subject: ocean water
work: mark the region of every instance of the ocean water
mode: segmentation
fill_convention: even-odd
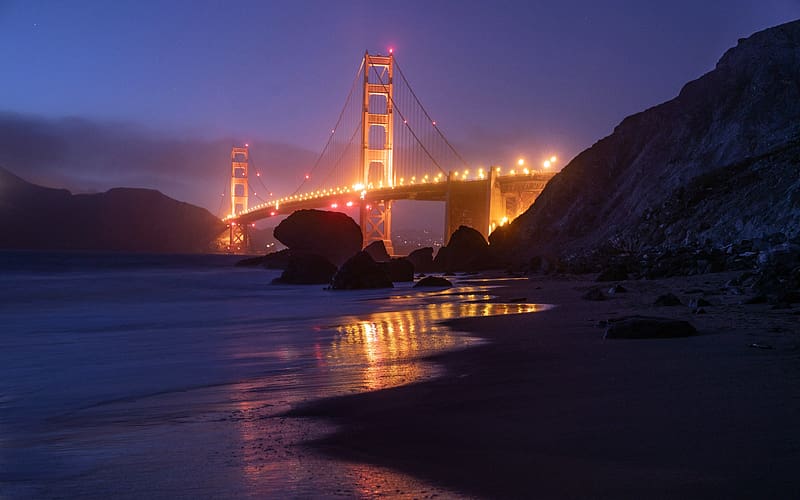
[[[0,256],[0,498],[88,497],[93,498],[193,498],[226,497],[279,498],[455,495],[401,474],[364,463],[345,463],[316,455],[301,443],[333,430],[325,421],[284,418],[281,413],[304,401],[396,386],[438,376],[439,367],[420,358],[447,349],[461,349],[481,341],[437,324],[449,318],[537,311],[536,304],[489,304],[490,286],[472,281],[445,291],[418,291],[403,283],[390,290],[344,292],[324,290],[322,286],[269,285],[278,271],[233,268],[236,257],[2,252]]]

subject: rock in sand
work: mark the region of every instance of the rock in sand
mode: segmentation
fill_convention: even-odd
[[[604,338],[609,339],[662,339],[693,336],[697,333],[696,329],[687,321],[664,318],[640,316],[631,316],[610,320]]]
[[[414,288],[423,287],[452,287],[452,282],[451,282],[445,278],[436,276],[428,276],[419,280],[414,286]]]

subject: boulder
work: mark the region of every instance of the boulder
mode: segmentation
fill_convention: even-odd
[[[292,251],[320,255],[337,266],[342,264],[350,257],[361,250],[363,239],[360,227],[353,219],[343,213],[317,210],[300,210],[293,213],[278,225],[274,230],[274,236]]]
[[[452,287],[452,282],[451,282],[445,278],[436,276],[428,276],[419,280],[414,286],[414,288],[425,287]]]
[[[710,302],[701,297],[693,298],[689,300],[688,306],[693,309],[698,309],[703,307],[707,307],[712,305]]]
[[[375,262],[387,262],[391,260],[391,258],[386,249],[384,242],[381,240],[376,240],[366,246],[363,250],[369,254]]]
[[[254,257],[245,258],[240,260],[235,263],[235,267],[253,267],[262,266],[265,256],[256,256]]]
[[[512,264],[512,256],[515,250],[514,246],[514,234],[512,233],[511,224],[506,224],[497,227],[489,234],[488,239],[490,252],[492,256],[492,260],[499,263],[502,262],[504,268]]]
[[[404,258],[395,258],[385,262],[377,262],[389,276],[392,282],[406,282],[413,281],[414,277],[414,267],[411,262]]]
[[[607,292],[609,295],[613,295],[621,293],[627,293],[628,291],[625,287],[620,284],[617,284],[609,288]]]
[[[371,258],[369,254],[364,251],[360,251],[345,262],[333,277],[331,284],[331,288],[341,290],[385,288],[392,288],[393,286],[391,278],[385,269]]]
[[[273,283],[290,284],[328,284],[337,270],[336,266],[330,262],[324,257],[316,254],[304,253],[294,253],[289,257],[287,266],[280,277],[273,280]]]
[[[617,319],[610,320],[606,330],[604,338],[609,339],[661,339],[692,336],[697,333],[696,329],[686,321],[655,317],[635,316],[630,316]]]
[[[286,269],[292,252],[288,249],[284,249],[277,252],[274,252],[261,256],[246,258],[236,262],[235,267],[250,267],[261,266],[270,269]]]
[[[461,225],[452,235],[447,245],[441,248],[434,259],[434,265],[448,272],[476,271],[490,268],[490,260],[489,245],[480,232],[467,226]]]
[[[291,251],[288,249],[284,249],[277,252],[270,253],[262,257],[262,266],[268,269],[286,269],[288,265],[291,255]]]
[[[435,271],[435,267],[433,261],[433,247],[423,247],[413,251],[407,256],[407,260],[411,262],[414,267],[415,272],[420,273],[426,273]]]

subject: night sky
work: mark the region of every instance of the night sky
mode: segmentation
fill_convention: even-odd
[[[340,109],[364,51],[385,52],[391,47],[412,85],[441,128],[472,164],[509,164],[520,156],[534,161],[553,153],[566,160],[608,134],[623,117],[674,97],[685,83],[710,70],[725,50],[753,32],[800,17],[800,0],[631,2],[607,1],[511,2],[430,1],[416,2],[253,2],[151,1],[45,2],[0,0],[0,164],[29,180],[79,191],[101,190],[120,185],[158,188],[171,196],[218,211],[219,193],[226,180],[229,149],[234,142],[249,142],[260,169],[268,173],[274,191],[292,190],[322,147]]]

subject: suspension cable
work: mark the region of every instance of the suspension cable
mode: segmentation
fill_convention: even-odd
[[[356,74],[344,104],[340,112],[336,123],[322,151],[309,172],[308,177],[304,179],[298,187],[291,195],[296,195],[302,188],[309,179],[319,165],[334,137],[336,129],[338,128],[344,114],[350,101],[362,70],[364,67],[365,62],[363,58],[362,61]]]
[[[265,191],[267,193],[271,196],[272,190],[271,190],[267,187],[263,181],[257,166],[256,166],[254,161],[252,159],[252,155],[249,155],[249,158],[250,164],[256,172],[256,177],[258,181],[261,186]]]
[[[347,144],[339,157],[334,164],[333,168],[329,172],[327,177],[323,181],[323,185],[327,182],[335,172],[336,167],[341,161],[347,153],[350,147],[353,143],[353,140],[361,128],[361,124],[358,123],[353,131]]]
[[[397,107],[391,92],[389,92],[387,84],[383,82],[381,76],[373,66],[375,73],[384,89],[391,100],[393,108],[403,120],[409,131],[422,149],[442,174],[448,174],[439,164],[420,140],[409,124],[405,117],[398,107]]]
[[[228,182],[226,181],[223,188],[221,195],[221,199],[220,204],[218,211],[217,210],[218,217],[223,218],[223,215],[228,215],[222,213],[225,201],[225,192],[228,186]]]
[[[430,123],[432,123],[434,128],[450,149],[454,153],[464,166],[469,167],[468,163],[464,159],[452,145],[441,131],[439,127],[434,124],[435,123],[428,113],[426,109],[417,96],[404,74],[402,70],[395,60],[395,66],[410,92]]]

